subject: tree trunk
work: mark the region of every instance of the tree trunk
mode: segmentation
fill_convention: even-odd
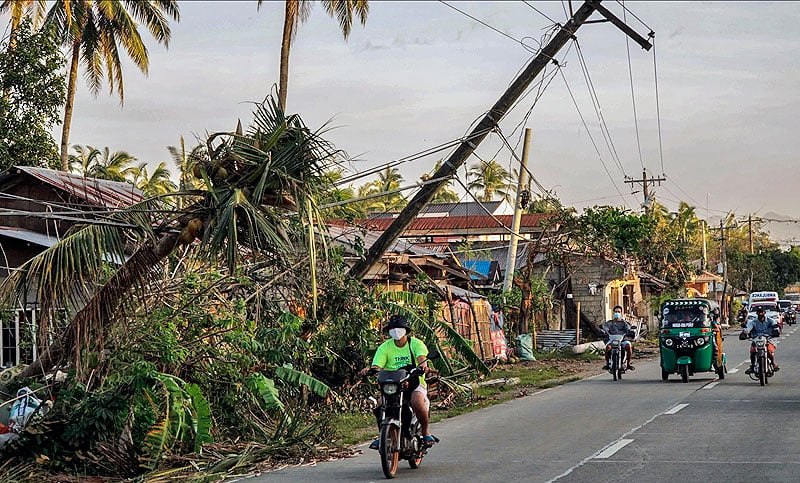
[[[71,321],[63,341],[57,341],[45,350],[39,358],[22,371],[19,377],[33,377],[40,376],[62,361],[66,351],[74,351],[76,368],[80,377],[82,365],[80,359],[81,348],[93,342],[97,345],[102,346],[104,334],[115,319],[116,313],[127,292],[147,275],[148,271],[169,255],[177,245],[179,234],[171,233],[163,236],[153,245],[148,244],[137,250],[75,316]]]
[[[290,49],[294,27],[294,23],[296,20],[298,6],[290,7],[290,2],[298,3],[298,0],[286,0],[285,5],[285,14],[280,58],[279,75],[279,93],[278,97],[280,107],[285,113],[288,84],[289,57]]]
[[[61,166],[63,171],[69,171],[69,157],[68,153],[69,145],[69,139],[74,102],[80,49],[80,40],[76,40],[73,46],[68,82],[67,95],[65,104],[64,119],[62,129],[60,158],[61,156]]]

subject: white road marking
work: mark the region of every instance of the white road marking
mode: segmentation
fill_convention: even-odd
[[[668,414],[670,415],[675,414],[684,408],[688,406],[688,404],[684,403],[683,404],[679,404],[668,410],[663,413],[664,415]]]
[[[738,368],[734,368],[727,371],[730,374],[736,373],[740,370]]]
[[[719,384],[719,381],[714,381],[716,382],[712,382],[704,386],[703,389],[710,389],[714,387]]]
[[[635,440],[631,439],[621,439],[614,443],[610,446],[605,449],[595,456],[594,459],[606,459],[612,456],[621,449]]]

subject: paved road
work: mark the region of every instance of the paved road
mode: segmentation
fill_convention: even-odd
[[[765,388],[743,373],[749,363],[748,344],[737,339],[734,329],[726,335],[729,375],[719,382],[712,373],[698,373],[686,385],[673,375],[668,382],[661,381],[658,361],[641,363],[621,381],[614,383],[606,373],[435,424],[431,430],[443,440],[430,452],[419,469],[412,470],[403,464],[398,472],[397,479],[427,481],[494,481],[571,482],[628,481],[668,482],[683,481],[800,481],[800,391],[800,337],[795,326],[786,330],[778,345],[777,359],[782,368]],[[251,482],[379,481],[383,479],[377,453],[362,446],[364,454],[345,460],[305,467],[289,468],[245,480]]]

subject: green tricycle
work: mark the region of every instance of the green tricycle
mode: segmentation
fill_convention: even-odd
[[[714,301],[702,298],[669,299],[660,306],[661,328],[659,334],[660,361],[662,380],[667,381],[670,374],[680,374],[682,381],[686,384],[691,376],[699,372],[715,372],[720,379],[724,379],[726,371],[726,358],[722,345],[723,338],[719,322],[719,305]]]

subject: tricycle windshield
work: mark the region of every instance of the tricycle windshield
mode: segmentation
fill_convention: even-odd
[[[662,321],[662,328],[706,328],[712,325],[706,314],[707,310],[702,310],[706,307],[696,306],[689,306],[687,307],[669,307],[669,310],[664,313]]]

